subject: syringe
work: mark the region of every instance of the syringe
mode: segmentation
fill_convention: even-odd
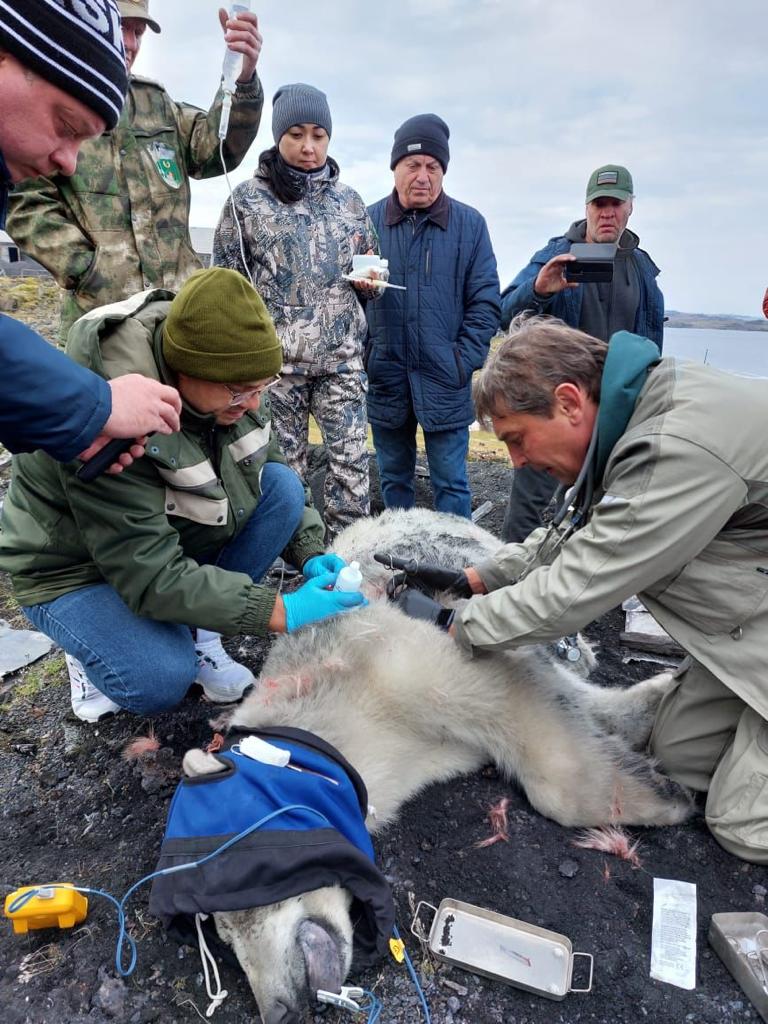
[[[236,92],[237,78],[241,72],[243,55],[226,47],[222,70],[222,88],[224,92],[218,135],[220,140],[224,140],[227,134],[233,94]],[[250,10],[250,0],[239,0],[230,7],[230,18],[235,18],[242,12]]]

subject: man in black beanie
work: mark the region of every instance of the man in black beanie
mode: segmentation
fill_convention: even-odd
[[[0,0],[0,228],[4,227],[8,193],[22,179],[55,171],[72,175],[81,143],[118,123],[127,84],[119,15],[112,0],[93,0],[87,5],[69,0]],[[174,389],[135,374],[119,377],[109,382],[78,365],[19,322],[0,315],[0,441],[14,453],[41,449],[60,461],[92,456],[111,438],[138,438],[149,432],[170,433],[179,427],[180,398]],[[118,471],[143,449],[136,445],[112,468]]]
[[[368,209],[379,236],[381,256],[389,260],[390,283],[404,286],[405,290],[391,289],[367,308],[369,339],[367,371],[369,378],[368,408],[385,507],[413,507],[417,424],[423,429],[435,509],[469,518],[471,514],[471,495],[467,478],[468,426],[475,420],[470,386],[473,372],[482,366],[499,323],[499,284],[495,258],[485,221],[478,211],[447,196],[442,187],[449,160],[449,127],[439,116],[429,113],[408,118],[395,132],[390,165],[394,173],[394,192]]]

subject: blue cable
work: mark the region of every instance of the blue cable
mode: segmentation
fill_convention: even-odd
[[[8,908],[8,913],[13,913],[22,907],[43,889],[72,888],[79,892],[103,896],[117,908],[119,928],[115,957],[116,970],[121,977],[128,977],[135,969],[137,958],[136,944],[126,928],[124,907],[127,901],[136,889],[146,882],[154,878],[192,869],[203,865],[276,817],[294,810],[307,811],[315,815],[331,828],[330,822],[324,815],[315,809],[304,805],[288,805],[270,813],[229,840],[200,860],[163,869],[146,875],[130,887],[120,901],[110,894],[102,890],[76,886],[51,885],[38,887],[23,894],[15,899]],[[123,951],[126,944],[130,954],[130,961],[127,968],[122,967]]]
[[[367,998],[367,1003],[361,1005],[361,1012],[368,1012],[368,1016],[366,1024],[376,1024],[379,1020],[383,1006],[382,1002],[378,999],[372,991],[364,990],[364,994]]]
[[[419,981],[411,960],[403,943],[403,951],[405,963],[420,1000],[424,1016],[425,1024],[431,1024],[431,1017],[425,995]],[[384,1005],[372,991],[364,990],[364,994],[367,998],[367,1002],[361,1005],[361,1012],[368,1012],[367,1024],[378,1024]],[[396,940],[402,941],[400,934],[396,926],[393,926],[393,934]]]
[[[154,878],[200,867],[276,817],[294,810],[307,811],[315,815],[331,828],[330,823],[322,813],[313,808],[302,805],[289,805],[272,812],[236,835],[200,860],[163,869],[146,875],[131,886],[119,902],[112,894],[99,889],[78,886],[46,885],[29,890],[15,899],[8,907],[8,913],[13,914],[43,890],[72,888],[78,892],[102,896],[111,902],[117,909],[119,932],[115,955],[116,970],[121,977],[127,977],[134,972],[137,960],[136,943],[127,931],[125,919],[125,904],[137,888]],[[431,1017],[426,999],[414,968],[403,943],[404,960],[420,1000],[426,1024],[431,1024]],[[364,990],[368,1003],[361,1006],[361,1012],[368,1012],[367,1024],[377,1024],[384,1005],[372,991]],[[130,961],[127,969],[122,966],[123,952],[126,945],[130,953]],[[393,925],[393,934],[397,940],[402,941],[397,927]]]
[[[126,930],[123,906],[124,900],[119,902],[113,895],[102,890],[87,887],[64,885],[44,885],[27,891],[15,899],[8,907],[8,914],[14,913],[44,890],[62,889],[73,890],[82,893],[102,896],[111,902],[117,909],[119,928],[119,933],[115,961],[117,971],[124,977],[129,976],[135,968],[137,957],[136,943]],[[130,966],[124,971],[120,963],[123,945],[126,940],[131,955]]]
[[[414,967],[403,943],[403,950],[406,966],[419,996],[425,1020],[425,1024],[431,1024],[431,1017],[425,995],[420,984]],[[396,926],[393,926],[393,934],[397,940],[402,941],[400,934]]]

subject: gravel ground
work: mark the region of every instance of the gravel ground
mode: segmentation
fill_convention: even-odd
[[[660,1024],[739,1024],[759,1018],[705,940],[712,912],[742,910],[765,911],[766,870],[731,859],[711,840],[700,817],[680,827],[634,831],[641,842],[641,867],[572,847],[573,833],[535,814],[520,793],[489,767],[478,773],[431,789],[406,806],[399,822],[376,840],[377,853],[395,893],[400,932],[407,935],[413,900],[460,899],[568,935],[575,949],[595,955],[594,990],[555,1002],[431,961],[409,935],[408,948],[419,972],[435,1024],[632,1024],[646,1020]],[[3,895],[20,885],[64,880],[103,889],[118,896],[154,867],[183,752],[208,740],[210,707],[193,691],[178,710],[149,722],[121,715],[93,729],[71,717],[63,657],[57,652],[0,684],[0,780],[4,841],[0,849],[0,884]],[[129,929],[138,942],[138,965],[129,979],[121,980],[115,970],[116,914],[107,902],[94,896],[86,923],[73,931],[41,931],[16,937],[6,923],[0,930],[0,996],[5,1024],[189,1022],[204,1017],[207,999],[197,954],[169,940],[147,912],[148,888],[138,890],[128,906]],[[649,961],[653,876],[697,882],[699,939],[696,990],[688,992],[649,979]],[[404,968],[391,961],[351,980],[375,991],[384,1004],[380,1024],[415,1024],[422,1019],[413,986]],[[585,631],[601,646],[597,680],[607,684],[642,678],[649,666],[621,663],[625,654],[617,640],[622,618],[615,610]],[[507,466],[487,460],[470,465],[476,506],[490,498],[496,506],[481,524],[498,533],[510,477]],[[223,982],[230,996],[212,1019],[221,1024],[257,1020],[252,999],[240,971],[224,965]],[[473,844],[489,834],[486,810],[503,796],[509,797],[509,842],[477,850]],[[126,743],[152,727],[161,743],[160,751],[136,764],[120,758]],[[251,638],[236,638],[228,647],[258,672],[266,647]],[[23,624],[5,578],[0,574],[0,614],[17,625]],[[333,1009],[314,1020],[333,1024],[362,1019]],[[317,455],[312,485],[319,490],[323,460]],[[425,482],[420,482],[419,501],[429,503]]]

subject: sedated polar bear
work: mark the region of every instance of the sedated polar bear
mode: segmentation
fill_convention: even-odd
[[[623,689],[594,686],[545,647],[537,646],[470,658],[449,637],[430,624],[407,618],[383,595],[388,570],[372,560],[374,550],[457,568],[480,561],[499,547],[497,539],[469,521],[418,509],[360,521],[339,535],[334,549],[348,560],[360,561],[370,602],[367,608],[277,639],[266,660],[255,690],[217,725],[244,731],[293,725],[330,742],[361,774],[377,816],[366,821],[372,832],[391,821],[402,804],[425,787],[494,762],[503,775],[518,782],[534,809],[567,827],[610,824],[663,825],[681,822],[692,812],[688,792],[657,772],[652,761],[643,754],[657,705],[671,681],[668,673]],[[218,933],[234,950],[251,984],[264,1024],[286,1024],[303,1020],[319,988],[336,992],[349,971],[352,953],[351,893],[339,886],[326,886],[266,907],[214,913]],[[221,763],[211,754],[190,750],[183,762],[187,777],[221,772]],[[591,653],[585,647],[581,664],[590,663]]]

